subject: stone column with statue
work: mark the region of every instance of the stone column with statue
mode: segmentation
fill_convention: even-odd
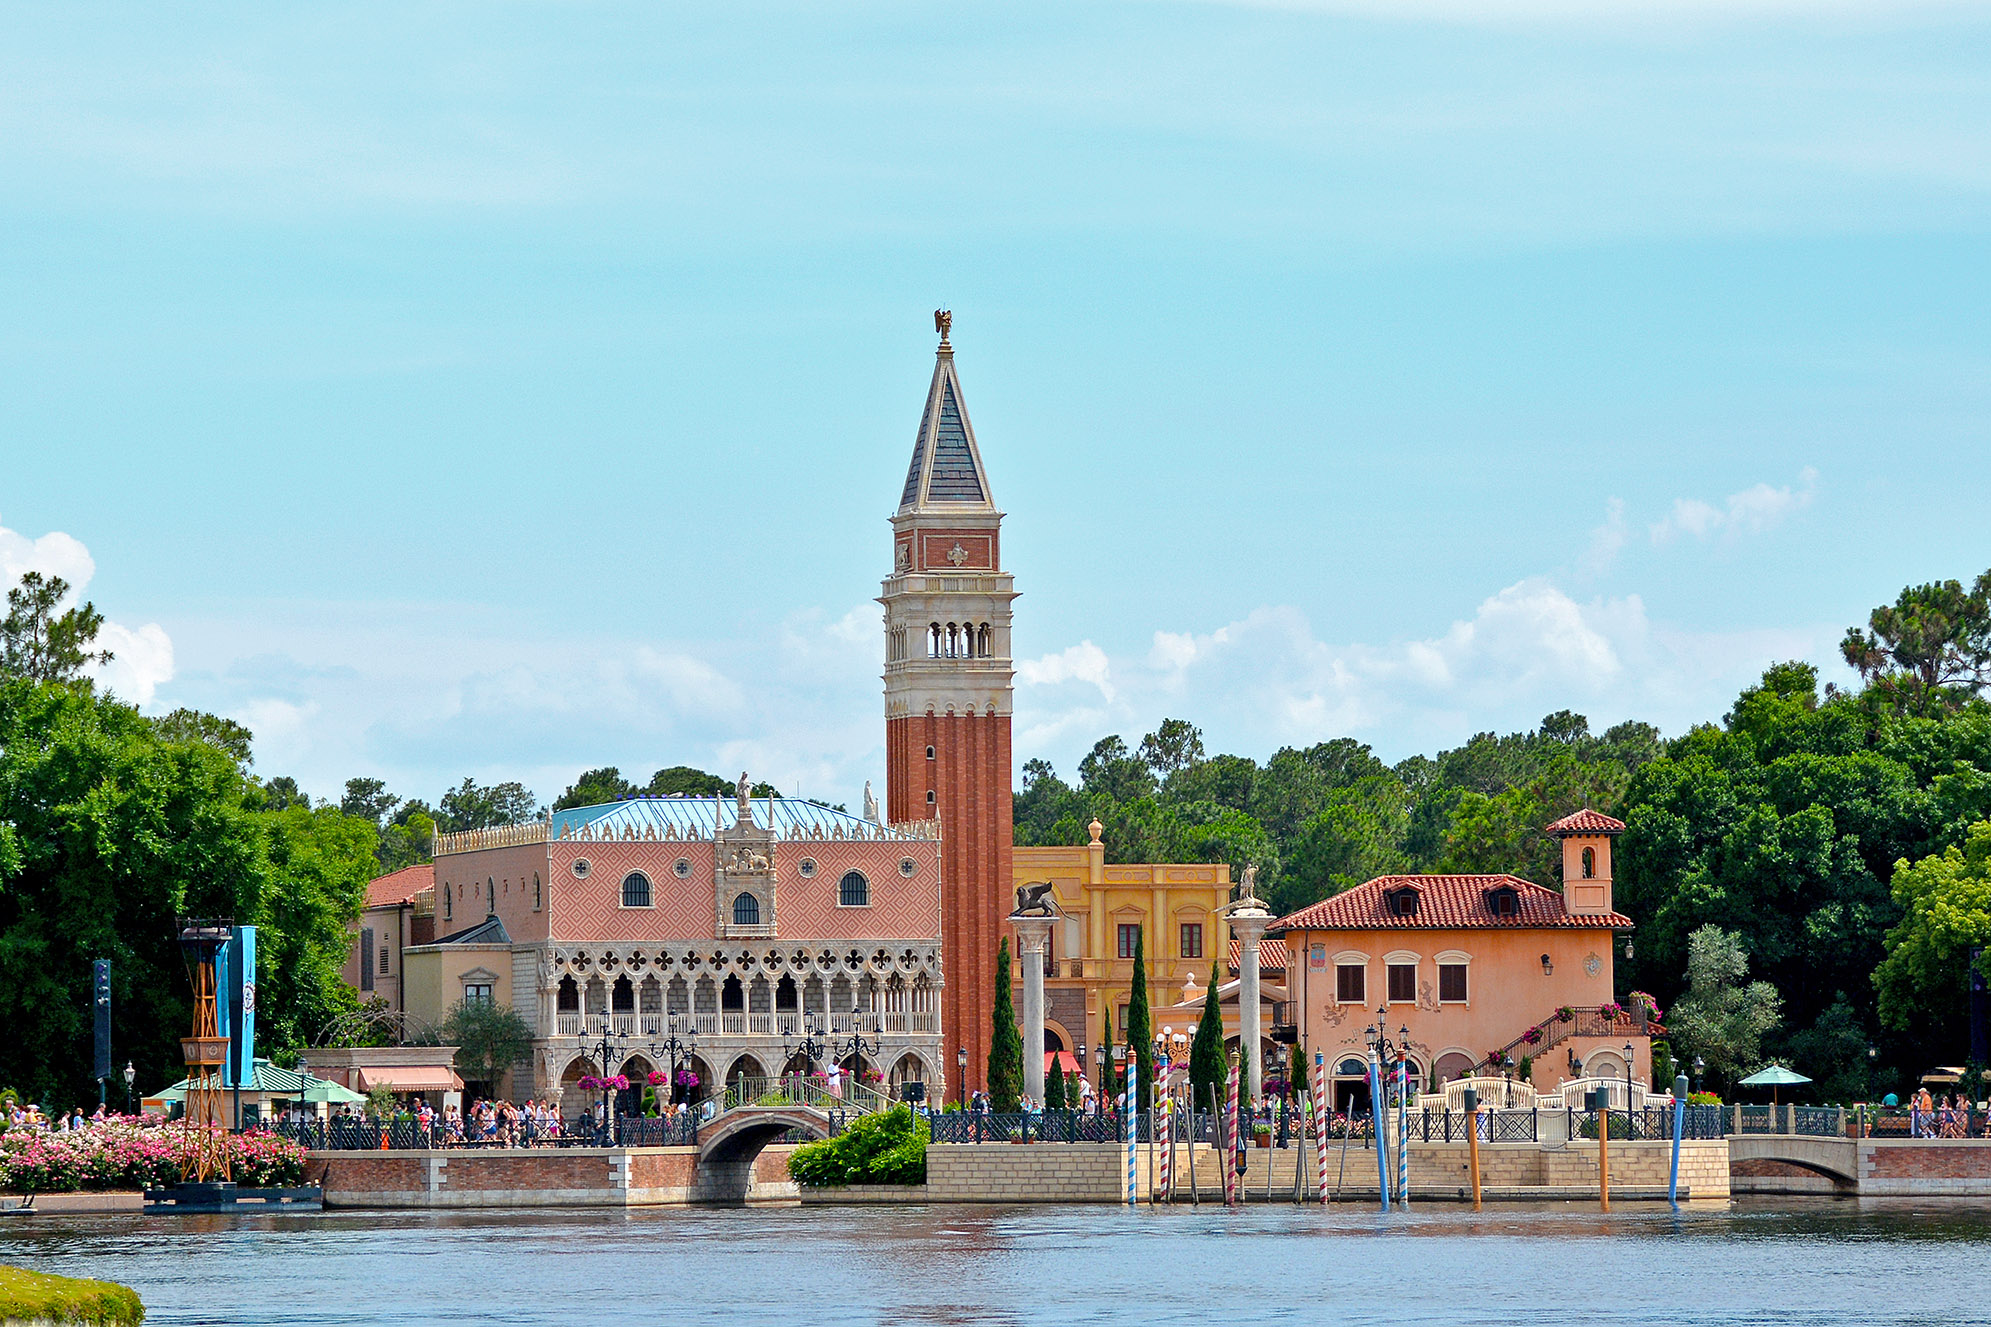
[[[1049,882],[1020,885],[1016,891],[1016,910],[1009,919],[1018,937],[1018,960],[1022,967],[1023,988],[1022,1035],[1023,1049],[1023,1092],[1026,1099],[1041,1110],[1045,1093],[1045,1014],[1044,959],[1052,925],[1057,917]]]
[[[1244,870],[1239,897],[1223,909],[1232,934],[1240,943],[1239,1034],[1240,1045],[1248,1051],[1247,1099],[1254,1105],[1262,1099],[1263,1071],[1259,945],[1273,917],[1255,895],[1255,866],[1248,865]]]

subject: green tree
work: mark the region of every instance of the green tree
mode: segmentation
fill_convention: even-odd
[[[1061,1110],[1066,1107],[1064,1075],[1061,1067],[1054,1062],[1045,1077],[1045,1099],[1043,1104],[1046,1111]]]
[[[1902,919],[1886,936],[1886,956],[1874,974],[1881,1020],[1901,1030],[1922,1019],[1939,1019],[1938,1038],[1953,1051],[1959,1051],[1961,1026],[1957,1015],[1966,998],[1971,951],[1991,945],[1991,820],[1970,824],[1964,843],[1913,862],[1897,862],[1892,883],[1893,896],[1903,909]],[[1980,958],[1982,970],[1991,975],[1991,962]]]
[[[1013,1113],[1019,1109],[1022,1086],[1024,1048],[1015,1015],[1011,985],[1011,962],[1007,936],[1000,941],[996,964],[994,1010],[992,1016],[992,1040],[988,1058],[987,1077],[992,1110],[998,1113]]]
[[[258,816],[267,868],[250,880],[238,900],[237,920],[258,922],[258,1039],[269,1049],[286,1051],[311,1043],[333,1018],[357,1006],[357,996],[340,975],[353,943],[349,927],[364,905],[367,885],[375,872],[377,834],[371,821],[324,806],[310,812],[298,807]]]
[[[1155,731],[1143,738],[1139,748],[1139,757],[1156,778],[1164,779],[1203,760],[1204,750],[1201,730],[1184,720],[1168,718],[1163,720]]]
[[[1154,1070],[1153,1039],[1145,967],[1144,942],[1145,926],[1136,930],[1132,982],[1125,1030],[1131,1059],[1137,1070],[1136,1086],[1138,1095],[1137,1109],[1144,1111],[1151,1105]]]
[[[242,725],[226,718],[182,707],[152,721],[155,728],[167,741],[203,741],[225,752],[240,765],[246,768],[253,764],[251,731]]]
[[[112,661],[111,651],[92,649],[104,620],[89,601],[59,612],[72,587],[62,578],[30,570],[8,594],[8,614],[0,623],[0,674],[35,682],[69,682],[79,680],[87,667]]]
[[[379,869],[384,873],[400,870],[407,866],[430,861],[433,841],[438,828],[433,811],[420,799],[411,799],[402,803],[389,823],[380,830],[378,854]]]
[[[1754,1069],[1760,1057],[1763,1040],[1780,1022],[1781,999],[1775,987],[1764,981],[1745,982],[1750,962],[1738,936],[1711,925],[1696,929],[1689,938],[1687,991],[1672,1007],[1667,1026],[1681,1055],[1703,1057],[1710,1078],[1728,1084]]]
[[[445,1043],[457,1046],[453,1065],[464,1080],[488,1084],[488,1090],[496,1091],[500,1079],[510,1067],[529,1061],[533,1044],[533,1027],[512,1007],[489,1001],[459,1001],[452,1005],[440,1030]]]
[[[436,819],[439,829],[450,832],[517,824],[534,818],[540,813],[535,798],[522,784],[513,781],[483,787],[466,777],[459,786],[445,793],[440,800]]]
[[[612,803],[635,795],[639,791],[619,774],[619,769],[611,766],[586,771],[554,801],[552,809],[556,811],[577,807]]]
[[[1190,1050],[1189,1073],[1193,1100],[1199,1109],[1207,1102],[1207,1090],[1215,1089],[1221,1097],[1227,1073],[1224,1031],[1219,992],[1219,970],[1213,965],[1204,1005]]]
[[[1106,798],[1115,803],[1126,803],[1151,796],[1155,788],[1154,777],[1147,764],[1130,753],[1123,739],[1114,734],[1100,740],[1078,766],[1081,784],[1086,793]]]
[[[382,780],[371,778],[353,778],[346,782],[340,808],[344,814],[361,818],[379,826],[385,823],[401,799],[389,793]]]
[[[279,811],[295,807],[306,810],[312,809],[311,799],[291,776],[276,776],[260,784],[262,810]]]
[[[1957,710],[1991,682],[1991,570],[1980,575],[1968,591],[1955,579],[1904,588],[1893,605],[1874,608],[1866,630],[1850,628],[1840,645],[1846,662],[1860,673],[1870,697],[1897,713],[1927,717]]]
[[[1113,1056],[1114,1042],[1111,1007],[1102,1009],[1102,1029],[1100,1047],[1103,1055],[1100,1073],[1099,1093],[1103,1102],[1110,1103],[1116,1101],[1122,1090],[1122,1081],[1120,1069]]]

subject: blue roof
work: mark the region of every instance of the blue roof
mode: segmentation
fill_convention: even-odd
[[[632,798],[617,802],[555,811],[550,815],[549,838],[558,840],[585,826],[595,833],[622,834],[626,829],[643,838],[645,831],[666,832],[673,838],[710,837],[717,828],[731,829],[738,820],[736,799],[731,796],[667,796]],[[773,828],[784,837],[885,837],[915,839],[934,836],[925,829],[882,827],[860,816],[801,799],[756,797],[749,800],[756,825]]]

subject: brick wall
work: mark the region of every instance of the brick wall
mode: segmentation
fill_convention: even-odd
[[[1991,1140],[1867,1140],[1858,1144],[1859,1190],[1862,1195],[1991,1196]]]
[[[306,1161],[309,1181],[324,1186],[326,1207],[422,1207],[491,1208],[538,1206],[616,1207],[794,1199],[798,1188],[787,1176],[787,1161],[793,1147],[768,1147],[748,1165],[702,1165],[694,1148],[602,1149],[595,1148],[311,1153]]]

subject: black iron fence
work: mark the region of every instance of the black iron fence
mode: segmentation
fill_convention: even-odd
[[[427,1125],[408,1119],[382,1122],[362,1118],[334,1117],[328,1120],[282,1121],[270,1125],[274,1132],[310,1150],[413,1150],[508,1147],[543,1148],[621,1146],[629,1147],[696,1146],[701,1122],[695,1113],[688,1112],[672,1118],[626,1116],[617,1118],[613,1133],[584,1116],[549,1126],[530,1120],[492,1135],[453,1132],[439,1120]]]
[[[1982,1109],[1938,1108],[1929,1112],[1912,1108],[1870,1108],[1865,1112],[1864,1126],[1868,1136],[1879,1138],[1927,1139],[1972,1139],[1991,1138],[1991,1115]]]

